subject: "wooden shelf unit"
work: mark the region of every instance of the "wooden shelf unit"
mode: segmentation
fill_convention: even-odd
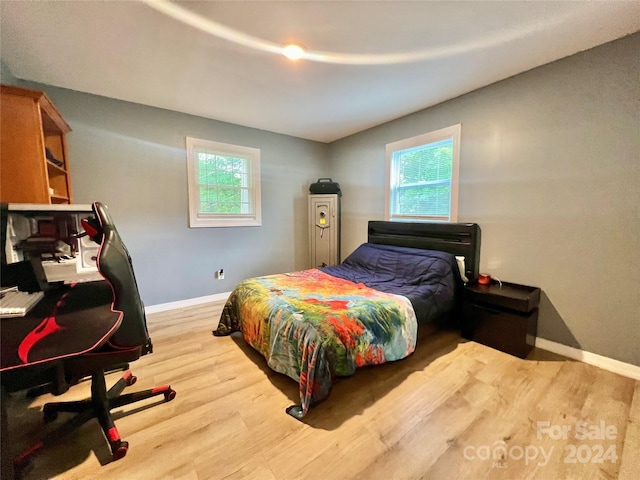
[[[66,135],[71,129],[59,112],[44,92],[1,84],[0,117],[0,201],[10,203],[70,204],[73,200],[66,140]],[[47,159],[46,150],[57,160],[63,163],[60,167]]]

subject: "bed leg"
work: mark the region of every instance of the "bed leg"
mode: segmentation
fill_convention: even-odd
[[[290,415],[298,420],[302,419],[304,415],[303,410],[301,405],[291,405],[286,409],[286,413]]]

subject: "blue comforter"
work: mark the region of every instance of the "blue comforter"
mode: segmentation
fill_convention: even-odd
[[[374,289],[407,297],[413,306],[418,321],[423,322],[433,321],[451,310],[455,304],[456,296],[462,284],[454,255],[445,252],[376,244],[366,243],[360,246],[339,265],[321,268],[321,270],[333,276],[363,284]]]

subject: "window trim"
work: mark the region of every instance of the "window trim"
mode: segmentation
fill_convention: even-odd
[[[385,221],[434,221],[450,223],[457,222],[458,216],[459,167],[460,161],[460,152],[461,124],[455,125],[405,139],[390,143],[386,145],[386,175],[385,198]],[[425,215],[407,216],[391,215],[391,193],[392,161],[393,153],[397,151],[413,148],[449,139],[453,140],[452,170],[451,181],[450,207],[448,220],[441,217]]]
[[[190,228],[209,227],[226,227],[261,226],[261,194],[260,149],[190,137],[186,138],[188,185],[189,219]],[[198,174],[197,161],[193,152],[197,147],[212,151],[222,155],[237,156],[249,159],[251,163],[251,177],[253,184],[253,213],[244,215],[214,214],[207,214],[199,212],[199,197],[200,191],[197,180]]]

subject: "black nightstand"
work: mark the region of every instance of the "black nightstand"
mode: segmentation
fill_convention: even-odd
[[[465,286],[464,294],[462,328],[461,334],[465,338],[475,341],[524,359],[533,347],[537,331],[538,309],[540,297],[540,288],[504,282],[500,284],[494,280],[490,285],[484,285],[473,283]]]

